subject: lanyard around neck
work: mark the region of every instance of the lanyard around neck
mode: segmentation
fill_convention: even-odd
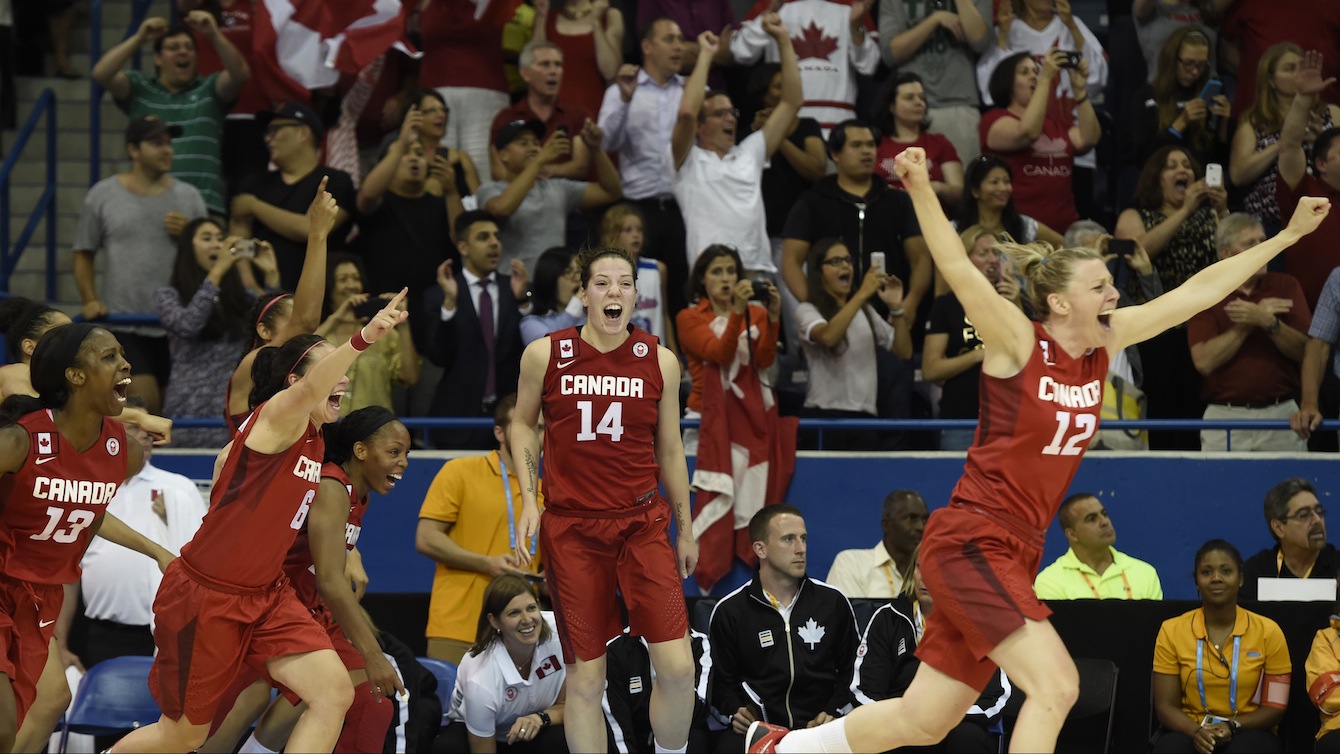
[[[1284,567],[1284,556],[1281,548],[1277,553],[1277,576],[1282,576],[1282,572]],[[1313,562],[1303,574],[1297,577],[1302,579],[1306,579],[1310,577],[1310,575],[1316,564],[1316,559],[1314,558]]]
[[[1234,718],[1237,714],[1237,703],[1236,699],[1241,635],[1235,635],[1233,642],[1233,658],[1230,669],[1230,677],[1229,700],[1231,713]],[[1202,708],[1208,715],[1210,712],[1207,702],[1203,677],[1203,650],[1206,640],[1202,638],[1197,640],[1196,665],[1197,682]]]
[[[1103,599],[1094,583],[1093,583],[1088,574],[1081,571],[1081,575],[1084,579],[1095,599]],[[1133,592],[1124,569],[1120,574],[1122,579],[1125,593],[1127,600],[1134,600]]]

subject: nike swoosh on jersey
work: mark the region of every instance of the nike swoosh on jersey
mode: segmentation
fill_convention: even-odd
[[[575,362],[575,359],[571,359],[565,362],[561,361],[556,362],[556,367],[559,369],[564,369],[571,365],[571,364]]]
[[[36,459],[34,462],[35,465],[40,465],[45,463],[56,459],[56,456],[46,456]]]
[[[39,627],[44,628],[54,623],[56,621],[54,620],[39,621]]]

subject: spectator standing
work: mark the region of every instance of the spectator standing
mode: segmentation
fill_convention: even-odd
[[[174,175],[199,189],[210,212],[221,216],[225,214],[225,191],[223,183],[222,143],[225,115],[251,74],[244,57],[220,31],[214,16],[204,10],[194,10],[186,15],[189,30],[169,31],[168,22],[160,17],[147,18],[134,34],[105,53],[92,70],[92,78],[111,94],[115,102],[132,120],[147,115],[156,115],[182,129],[179,157],[174,164]],[[192,31],[209,39],[223,67],[220,72],[201,77],[197,71],[197,55]],[[147,42],[152,42],[157,76],[152,80],[139,71],[127,68],[133,56]]]
[[[1303,358],[1311,317],[1301,286],[1293,276],[1260,269],[1217,306],[1198,313],[1189,321],[1187,333],[1193,362],[1203,379],[1202,397],[1209,402],[1203,418],[1240,420],[1263,419],[1287,419],[1298,410],[1299,366]],[[1307,452],[1306,442],[1288,430],[1235,430],[1231,433],[1201,430],[1201,450]],[[1219,222],[1216,240],[1220,260],[1239,253],[1266,239],[1260,220],[1244,213],[1233,213]]]
[[[504,69],[502,34],[510,14],[487,12],[477,18],[478,5],[470,0],[417,0],[422,56],[419,68],[419,86],[437,89],[453,116],[448,122],[441,145],[465,151],[475,166],[489,166],[490,128],[494,115],[509,104],[509,89]]]
[[[942,388],[939,409],[939,419],[977,419],[979,415],[979,387],[984,346],[956,294],[951,289],[934,299],[926,325],[926,337],[923,345],[922,376],[925,381],[939,384]],[[966,254],[976,268],[990,281],[997,292],[1023,309],[1021,289],[1015,276],[1004,264],[994,236],[979,225],[973,225],[960,234]],[[951,429],[940,432],[940,450],[966,450],[972,445],[976,433],[974,429]]]
[[[899,72],[917,75],[923,84],[927,109],[924,117],[935,124],[949,140],[963,163],[971,162],[980,152],[978,128],[980,117],[975,61],[992,43],[991,28],[992,0],[950,0],[938,3],[913,0],[879,0],[879,26],[880,50],[885,64]]]
[[[1325,518],[1326,511],[1319,501],[1317,489],[1312,483],[1299,477],[1292,477],[1275,484],[1265,495],[1263,508],[1268,530],[1276,544],[1253,555],[1243,566],[1243,599],[1259,599],[1259,578],[1315,578],[1329,580],[1340,576],[1340,557],[1335,546],[1328,542]]]
[[[643,25],[641,34],[642,68],[623,64],[616,75],[615,83],[606,90],[599,114],[599,125],[606,135],[605,147],[617,155],[623,193],[642,213],[646,226],[644,256],[666,263],[671,311],[684,309],[683,288],[687,280],[688,265],[685,253],[685,225],[674,191],[674,174],[666,160],[666,146],[670,143],[684,89],[684,77],[678,74],[683,60],[684,38],[677,23],[669,18],[654,18]]]
[[[520,497],[519,476],[506,431],[515,405],[514,394],[499,400],[494,417],[493,434],[497,447],[486,455],[457,457],[444,464],[431,482],[421,507],[415,539],[415,550],[436,562],[429,608],[427,631],[428,656],[459,664],[475,639],[475,627],[490,579],[508,573],[530,576],[541,570],[542,556],[537,554],[529,566],[520,566],[512,554],[516,547],[514,527],[521,507],[510,503]]]
[[[405,319],[379,340],[380,345],[370,346],[364,356],[352,365],[346,375],[348,379],[341,402],[341,416],[345,417],[360,409],[373,406],[391,410],[393,402],[392,388],[399,386],[409,387],[417,383],[420,373],[420,357],[416,349],[409,320]],[[361,260],[352,254],[337,253],[330,258],[326,287],[328,299],[327,310],[331,313],[315,332],[337,346],[349,341],[366,323],[367,317],[358,314],[362,306],[371,302],[376,306],[393,297],[395,292],[368,290],[365,286],[366,274]]]
[[[1278,193],[1278,160],[1284,147],[1280,142],[1284,123],[1298,92],[1298,77],[1304,49],[1290,42],[1282,42],[1267,49],[1261,57],[1256,78],[1255,97],[1241,115],[1232,141],[1229,174],[1234,185],[1249,189],[1244,201],[1244,210],[1262,219],[1269,236],[1278,231],[1283,219]],[[1321,79],[1313,79],[1314,91],[1304,100],[1311,106],[1306,112],[1303,133],[1299,134],[1289,148],[1301,147],[1306,153],[1320,133],[1340,123],[1340,108],[1317,101],[1315,85]],[[1245,102],[1248,90],[1240,88],[1236,103]],[[1292,186],[1298,182],[1296,178],[1285,182]],[[1295,168],[1290,175],[1301,175]]]
[[[1297,92],[1285,113],[1279,136],[1278,157],[1278,176],[1274,187],[1280,208],[1294,208],[1301,196],[1325,196],[1334,199],[1340,198],[1340,138],[1339,119],[1323,118],[1320,124],[1315,116],[1318,95],[1332,85],[1321,77],[1322,59],[1318,53],[1310,50],[1302,60],[1294,81]],[[1333,244],[1323,242],[1289,250],[1284,257],[1285,269],[1302,283],[1309,306],[1317,307],[1324,279],[1333,268],[1340,265],[1340,254]],[[1340,115],[1340,108],[1324,104],[1327,111]],[[1312,170],[1307,169],[1310,156]]]
[[[1118,218],[1115,236],[1120,239],[1134,239],[1151,258],[1165,292],[1184,284],[1192,275],[1216,262],[1215,236],[1218,220],[1227,214],[1227,193],[1223,186],[1207,186],[1201,166],[1182,148],[1169,146],[1157,150],[1145,164],[1137,184],[1135,206],[1124,210]],[[1178,325],[1140,344],[1139,350],[1144,371],[1144,385],[1150,418],[1197,418],[1203,414],[1202,381],[1191,356],[1185,325]],[[1151,432],[1151,445],[1156,449],[1199,449],[1199,435],[1189,432]],[[1130,281],[1127,292],[1136,297],[1142,295],[1138,280]]]
[[[850,4],[823,0],[759,0],[752,15],[729,40],[730,51],[737,64],[753,64],[761,59],[771,62],[781,61],[781,53],[776,41],[763,25],[764,10],[777,13],[785,27],[798,35],[794,41],[805,100],[800,110],[800,116],[816,118],[826,136],[832,128],[854,116],[857,93],[857,75],[873,75],[879,63],[878,35],[872,30],[867,32],[869,0],[856,0]]]
[[[1013,171],[1009,162],[996,155],[982,155],[969,163],[965,172],[966,189],[970,197],[960,202],[954,227],[962,233],[975,225],[980,225],[994,237],[1006,232],[1016,243],[1048,242],[1058,249],[1064,245],[1062,233],[1047,226],[1030,216],[1021,214],[1014,201]],[[936,294],[947,292],[947,285],[942,285],[937,275]]]
[[[1039,573],[1034,583],[1034,590],[1040,600],[1104,599],[1163,600],[1163,593],[1156,570],[1148,564],[1115,550],[1116,534],[1107,510],[1093,493],[1079,492],[1068,496],[1058,509],[1058,521],[1069,545],[1067,552]]]
[[[224,414],[229,371],[219,366],[236,363],[243,354],[250,336],[247,315],[259,293],[246,287],[238,269],[241,239],[226,236],[216,221],[203,217],[188,224],[179,237],[169,284],[155,290],[155,308],[167,334],[173,374],[164,396],[164,412],[171,417],[218,418]],[[173,439],[176,447],[222,448],[231,437],[227,429],[180,428]],[[266,286],[276,286],[279,280],[272,247],[260,243],[252,267],[265,270]]]
[[[110,313],[148,315],[155,311],[154,290],[168,284],[177,252],[172,237],[188,221],[206,215],[206,204],[197,188],[169,174],[174,162],[173,138],[182,135],[182,129],[155,114],[133,118],[125,132],[126,151],[131,161],[131,170],[100,180],[85,196],[74,243],[73,274],[83,303],[82,314],[86,320],[100,319]],[[130,393],[143,396],[150,413],[158,413],[162,405],[161,391],[167,384],[170,371],[169,345],[162,327],[143,325],[112,327],[135,370]],[[94,256],[104,252],[107,258],[101,295],[95,278]]]
[[[421,350],[429,324],[424,321],[423,295],[433,284],[437,267],[449,258],[459,259],[454,249],[446,242],[451,236],[453,205],[459,215],[460,208],[456,174],[446,173],[438,187],[447,186],[446,196],[435,194],[428,187],[437,165],[443,162],[442,156],[424,148],[424,123],[443,113],[425,113],[415,105],[406,116],[397,139],[391,143],[383,157],[364,178],[356,198],[359,234],[353,249],[362,257],[367,274],[364,282],[366,290],[374,292],[396,291],[408,286],[409,326]],[[442,107],[433,93],[418,100],[430,109]]]
[[[1268,55],[1269,48],[1286,40],[1297,44],[1301,49],[1322,51],[1328,61],[1325,78],[1340,76],[1340,7],[1330,3],[1315,4],[1302,0],[1212,0],[1223,17],[1220,26],[1220,58],[1226,62],[1226,70],[1237,77],[1238,91],[1244,93],[1259,89],[1263,69],[1257,62]],[[1239,96],[1234,103],[1233,115],[1240,118],[1249,103],[1245,97]],[[1340,98],[1334,90],[1326,99],[1333,104],[1340,104]]]
[[[1200,98],[1211,78],[1217,80],[1212,63],[1210,40],[1198,27],[1187,25],[1173,31],[1159,56],[1157,68],[1151,71],[1151,82],[1141,87],[1130,112],[1136,113],[1137,123],[1133,124],[1128,162],[1142,165],[1153,151],[1164,145],[1175,145],[1186,149],[1203,164],[1213,162],[1223,164],[1226,160],[1229,141],[1229,115],[1231,107],[1228,97],[1220,91],[1207,99]]]
[[[462,214],[455,223],[456,245],[462,262],[458,271],[449,259],[436,270],[437,287],[429,289],[424,298],[431,330],[426,335],[427,357],[444,370],[432,399],[430,416],[493,417],[500,397],[507,394],[518,379],[522,346],[518,322],[530,309],[525,265],[514,259],[510,267],[511,276],[497,272],[503,251],[497,222],[487,212],[473,211]],[[487,430],[455,429],[435,431],[434,440],[438,447],[486,449],[493,445]]]
[[[892,491],[884,498],[880,523],[882,532],[882,541],[870,549],[852,549],[840,551],[835,558],[825,581],[850,598],[893,599],[905,593],[908,579],[916,560],[916,555],[929,514],[925,500],[914,490],[901,489]]]
[[[567,82],[566,99],[589,113],[599,112],[607,84],[613,81],[622,63],[624,20],[622,12],[607,0],[556,0],[557,8],[551,8],[551,0],[538,0],[532,40],[546,40],[556,45],[562,52]]]
[[[782,274],[786,285],[799,301],[810,300],[805,262],[814,244],[821,238],[841,238],[852,257],[853,275],[864,275],[870,268],[870,252],[886,252],[886,272],[906,282],[904,306],[915,320],[920,302],[930,287],[932,272],[928,250],[906,193],[891,189],[873,175],[877,143],[873,129],[861,121],[853,120],[841,124],[828,135],[828,152],[836,165],[836,174],[823,177],[795,203],[783,229]]]
[[[1144,60],[1149,81],[1153,83],[1160,65],[1160,55],[1167,42],[1175,33],[1189,25],[1205,37],[1209,47],[1213,48],[1216,42],[1219,11],[1222,1],[1206,0],[1133,0],[1131,12],[1136,24],[1136,31]],[[1215,60],[1212,48],[1210,60]]]
[[[277,109],[257,114],[258,122],[265,130],[265,143],[276,170],[254,175],[245,181],[231,200],[229,235],[266,241],[273,245],[280,273],[280,286],[291,291],[296,287],[302,269],[309,226],[306,211],[322,180],[326,179],[326,189],[335,199],[338,207],[334,229],[330,232],[331,251],[343,250],[346,228],[356,204],[352,180],[348,174],[319,163],[319,147],[324,131],[319,115],[307,105],[289,101]]]
[[[570,154],[573,137],[560,129],[541,144],[545,126],[538,120],[517,120],[505,124],[495,133],[493,142],[501,169],[500,180],[482,184],[476,195],[478,206],[498,220],[505,261],[519,261],[531,269],[544,249],[565,244],[568,216],[577,211],[603,207],[623,197],[619,173],[602,147],[603,131],[588,118],[575,138],[583,142],[594,163],[597,180],[593,182],[542,176],[542,171],[561,155]]]
[[[1302,438],[1309,439],[1321,420],[1323,407],[1320,402],[1323,383],[1340,378],[1340,351],[1333,352],[1340,343],[1340,271],[1333,270],[1324,286],[1309,329],[1301,369],[1301,381],[1300,410],[1291,417],[1292,428]],[[1330,362],[1330,375],[1326,374]]]
[[[1207,541],[1196,554],[1194,576],[1203,606],[1163,622],[1155,642],[1152,685],[1154,713],[1160,725],[1151,746],[1154,753],[1221,751],[1229,754],[1284,751],[1274,729],[1283,719],[1290,688],[1292,667],[1284,634],[1274,620],[1244,609],[1238,604],[1243,583],[1242,559],[1235,547],[1220,538]],[[1200,688],[1201,694],[1198,698],[1192,688]]]
[[[767,234],[761,185],[763,171],[785,137],[803,98],[795,50],[786,28],[777,14],[766,14],[761,23],[774,39],[781,50],[782,97],[761,128],[736,144],[739,114],[726,92],[706,91],[708,71],[720,40],[711,32],[703,32],[697,40],[701,54],[685,88],[671,142],[673,164],[676,171],[675,194],[685,220],[687,242],[686,253],[691,265],[709,245],[722,244],[734,247],[745,265],[738,272],[741,277],[778,276]]]
[[[850,710],[852,703],[851,683],[859,638],[851,605],[840,590],[807,577],[807,531],[801,511],[786,503],[764,507],[750,519],[749,534],[759,565],[750,581],[718,602],[712,611],[709,634],[712,651],[712,665],[708,679],[708,700],[723,722],[728,718],[731,726],[718,741],[717,752],[742,751],[748,726],[756,720],[770,720],[793,727],[813,726],[838,718]]]
[[[540,255],[532,275],[532,312],[521,319],[520,328],[524,345],[558,330],[579,325],[584,321],[584,306],[576,293],[580,285],[580,268],[575,254],[565,247],[553,247]]]
[[[257,79],[249,78],[241,87],[225,118],[222,137],[221,154],[224,183],[229,189],[234,188],[249,175],[266,170],[268,161],[264,152],[256,148],[264,139],[263,129],[256,122],[256,113],[270,108],[270,100]],[[249,65],[253,51],[253,23],[256,15],[253,0],[174,0],[179,13],[188,14],[197,8],[213,12],[220,32]],[[195,32],[193,36],[198,57],[198,70],[205,76],[226,70],[222,59],[206,35]]]
[[[951,209],[957,206],[963,190],[963,165],[954,145],[942,134],[929,131],[932,122],[928,116],[926,93],[923,83],[917,74],[903,71],[890,78],[886,83],[873,109],[872,120],[882,135],[877,155],[877,174],[893,187],[901,188],[901,180],[894,170],[894,157],[909,146],[922,147],[926,152],[933,185],[943,204]]]
[[[709,85],[713,88],[723,88],[726,82],[720,67],[732,62],[729,39],[737,23],[736,13],[730,0],[640,0],[636,3],[637,23],[636,28],[644,29],[647,24],[658,18],[668,18],[678,25],[684,37],[680,73],[688,75],[694,67],[700,52],[696,40],[703,31],[711,31],[720,35],[722,40],[715,57],[714,65],[719,66],[710,74]]]
[[[601,94],[596,97],[595,107],[587,108],[566,97],[559,98],[567,75],[565,51],[552,41],[531,41],[521,50],[518,68],[525,85],[524,95],[513,105],[498,112],[493,121],[491,133],[498,134],[505,125],[517,121],[540,121],[546,134],[564,131],[569,135],[581,133],[588,119],[599,112]],[[545,178],[558,177],[584,181],[590,173],[592,157],[583,139],[573,139],[571,152],[557,157],[542,170]],[[496,163],[497,149],[495,144],[490,152]],[[500,168],[494,167],[494,175],[501,175]]]
[[[855,277],[853,255],[847,246],[833,239],[822,239],[811,247],[808,255],[806,300],[796,310],[797,328],[810,370],[803,415],[818,418],[874,418],[878,416],[879,390],[878,349],[891,351],[902,360],[911,359],[912,347],[908,321],[912,314],[905,307],[902,282],[879,267],[869,267],[856,291],[852,290]],[[872,448],[876,436],[871,431],[827,431],[824,436],[824,450]],[[877,293],[889,311],[887,318],[879,316],[868,303]],[[808,435],[800,441],[803,448],[817,447],[817,438]]]
[[[426,188],[429,193],[452,199],[453,187],[456,200],[473,195],[481,182],[477,168],[469,154],[459,149],[442,145],[452,115],[442,95],[435,89],[415,89],[409,96],[409,105],[416,105],[421,117],[418,123],[419,138],[425,157],[430,163],[429,179]],[[396,138],[400,135],[394,134],[386,138],[386,148]],[[406,108],[401,124],[409,117],[409,109]]]
[[[81,590],[88,626],[84,652],[80,658],[85,667],[91,667],[104,660],[126,655],[153,656],[152,604],[163,575],[158,565],[140,554],[95,536],[90,542],[81,562],[82,575],[76,586]],[[133,422],[125,423],[127,437],[144,450],[144,465],[140,472],[121,485],[107,505],[106,511],[176,556],[182,547],[193,538],[208,508],[195,483],[185,476],[157,468],[151,461],[153,445],[151,436]]]
[[[1015,53],[1003,59],[989,76],[989,93],[995,107],[983,116],[980,126],[983,155],[997,155],[1010,163],[1015,181],[1015,198],[1020,212],[1034,217],[1051,228],[1065,228],[1079,218],[1074,177],[1075,156],[1097,145],[1101,132],[1094,107],[1087,92],[1087,57],[1061,77],[1062,66],[1069,66],[1065,51],[1054,48],[1045,54],[1040,65],[1026,52]],[[1059,88],[1053,83],[1059,78],[1068,79],[1075,115],[1056,98]]]

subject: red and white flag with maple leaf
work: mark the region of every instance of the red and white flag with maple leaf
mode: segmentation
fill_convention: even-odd
[[[405,38],[405,21],[409,6],[398,0],[257,0],[253,36],[252,76],[272,98],[306,100],[310,89],[335,85],[342,73],[356,74],[394,46],[413,56],[419,55]]]

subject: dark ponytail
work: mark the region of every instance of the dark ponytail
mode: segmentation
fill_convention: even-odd
[[[20,297],[11,297],[0,301],[0,333],[4,334],[6,341],[6,350],[11,363],[19,363],[23,362],[22,341],[26,339],[36,340],[54,325],[54,317],[61,312],[45,304]]]
[[[301,334],[292,338],[282,346],[265,346],[258,351],[252,365],[253,388],[249,395],[249,406],[253,410],[276,394],[287,386],[287,379],[290,374],[301,376],[306,373],[310,359],[309,354],[313,347],[326,341],[320,336],[313,334]]]
[[[338,421],[324,426],[323,433],[325,440],[325,462],[342,464],[352,457],[354,445],[359,442],[366,442],[384,426],[399,421],[394,413],[382,406],[369,406],[352,412]]]

